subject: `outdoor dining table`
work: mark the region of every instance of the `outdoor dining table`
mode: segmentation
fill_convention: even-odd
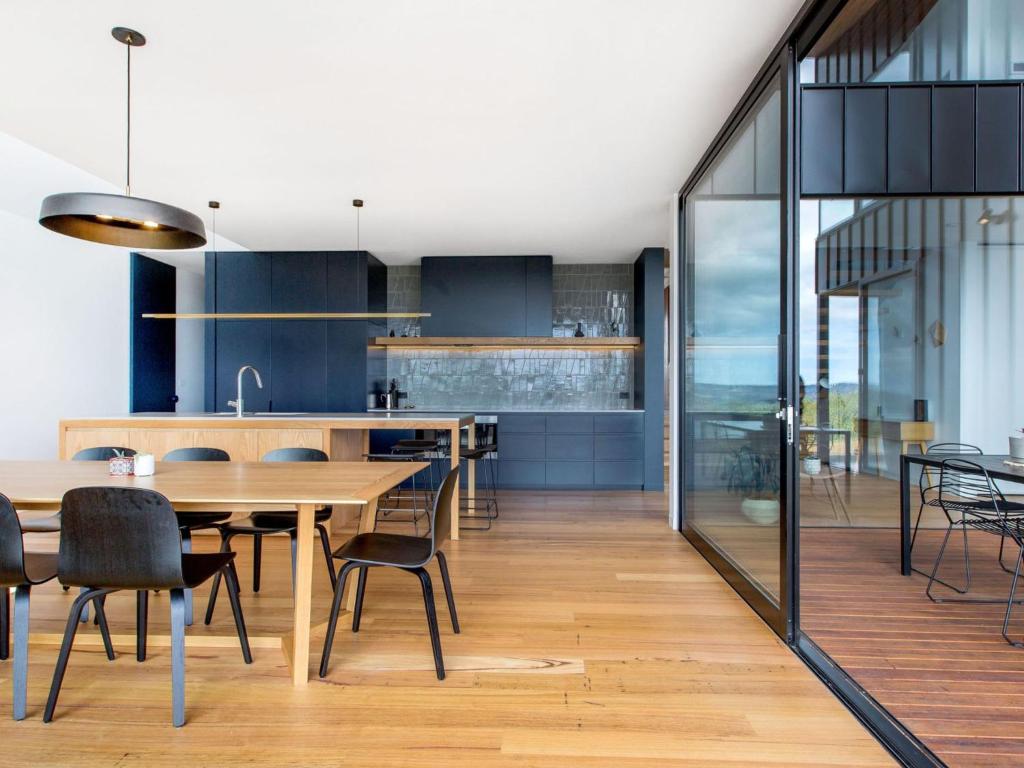
[[[293,684],[300,687],[308,682],[315,509],[325,506],[360,505],[359,533],[373,530],[379,496],[430,465],[420,462],[349,462],[341,461],[300,463],[222,462],[157,462],[154,476],[111,476],[106,462],[76,461],[0,461],[0,491],[20,510],[58,508],[65,493],[72,488],[90,486],[135,487],[149,489],[163,494],[177,510],[186,511],[191,509],[245,511],[256,509],[296,509],[298,526],[292,633],[281,638],[281,646],[290,664]]]

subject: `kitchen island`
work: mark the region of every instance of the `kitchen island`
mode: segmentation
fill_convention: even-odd
[[[363,461],[369,450],[369,430],[424,430],[449,431],[451,435],[451,467],[459,466],[460,431],[466,428],[468,448],[475,448],[474,415],[455,413],[355,413],[261,414],[238,417],[232,414],[208,413],[137,413],[118,416],[63,419],[59,425],[58,457],[67,460],[83,448],[98,446],[124,447],[153,454],[158,461],[171,450],[187,447],[207,447],[225,449],[233,461],[257,461],[269,451],[284,447],[303,447],[321,449],[334,461]],[[469,461],[466,493],[471,502],[475,495],[475,476]],[[459,539],[459,514],[451,514],[451,537]],[[459,491],[456,487],[453,503],[455,510],[459,508]]]

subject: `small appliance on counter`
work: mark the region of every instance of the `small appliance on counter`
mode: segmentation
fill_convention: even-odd
[[[401,400],[407,400],[408,396],[408,392],[400,391],[396,379],[392,379],[387,392],[379,395],[378,407],[388,410],[393,410],[401,408]]]

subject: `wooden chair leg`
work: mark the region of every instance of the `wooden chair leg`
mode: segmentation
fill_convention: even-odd
[[[434,659],[437,678],[441,680],[445,680],[445,675],[439,631],[437,620],[432,583],[428,572],[421,567],[413,571],[420,579]]]
[[[22,720],[26,715],[27,686],[28,644],[30,604],[30,585],[21,585],[16,588],[14,612],[14,666],[12,683],[13,689],[13,719]]]
[[[148,612],[148,591],[144,590],[140,590],[136,592],[137,600],[137,636],[136,640],[137,648],[137,661],[142,662],[146,660],[147,652]]]
[[[10,592],[8,586],[0,587],[0,660],[5,660],[9,657],[10,629]]]
[[[204,620],[205,625],[209,625],[212,621],[215,606],[222,574],[218,573],[214,575],[206,613]],[[222,540],[220,552],[231,552],[230,543],[232,536],[222,532]]]
[[[352,632],[359,632],[364,596],[368,572],[368,566],[361,566],[359,569],[356,598],[354,606],[352,624]]]
[[[330,655],[336,630],[339,612],[345,585],[349,572],[358,566],[353,563],[346,563],[339,573],[332,603],[327,631],[319,669],[319,677],[324,678],[327,673]]]
[[[96,622],[99,628],[104,647],[108,660],[112,661],[116,659],[110,636],[107,622],[105,614],[105,604],[106,592],[94,597],[93,602],[95,609],[95,616]]]
[[[185,674],[185,602],[183,589],[171,589],[170,594],[171,621],[172,675],[172,722],[175,727],[182,727],[185,722],[185,702],[184,698]]]
[[[237,575],[233,562],[223,568],[229,596],[243,657],[246,664],[252,664],[252,657],[240,601]]]
[[[438,550],[436,554],[441,574],[454,633],[459,634],[460,630],[450,578],[445,555],[442,551]]]
[[[330,544],[329,535],[325,526],[318,523],[316,527],[322,546],[331,582],[332,590],[336,585],[336,576]]]
[[[70,653],[81,616],[86,606],[96,595],[99,590],[83,590],[75,599],[69,614],[48,698],[43,717],[44,722],[51,722],[53,717],[63,679],[65,674]]]
[[[255,534],[253,538],[253,571],[252,588],[254,593],[259,593],[261,582],[262,541],[262,534]]]

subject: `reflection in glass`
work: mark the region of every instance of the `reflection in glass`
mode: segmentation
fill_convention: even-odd
[[[779,593],[780,427],[775,415],[778,405],[778,337],[780,325],[780,112],[779,79],[775,79],[722,154],[686,200],[686,258],[687,266],[685,388],[685,507],[688,523],[776,602]]]

